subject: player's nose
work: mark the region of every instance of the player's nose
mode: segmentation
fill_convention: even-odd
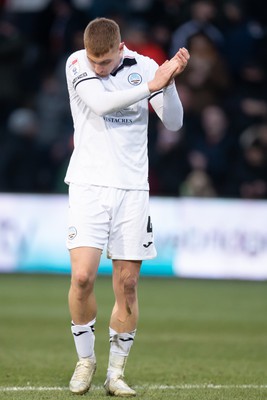
[[[101,75],[102,72],[103,74],[103,67],[96,64],[95,67],[95,71],[96,73]]]

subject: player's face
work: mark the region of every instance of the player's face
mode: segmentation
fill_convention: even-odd
[[[115,50],[114,49],[103,55],[104,56],[97,57],[92,54],[91,54],[89,50],[87,50],[87,57],[89,61],[91,66],[96,74],[100,76],[100,77],[104,77],[108,76],[111,72],[117,68],[121,60],[123,52],[124,43],[120,43],[119,48]]]

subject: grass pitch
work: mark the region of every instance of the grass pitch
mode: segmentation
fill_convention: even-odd
[[[212,281],[153,278],[141,277],[139,287],[140,319],[135,343],[132,349],[126,369],[126,380],[137,390],[139,399],[220,400],[258,400],[267,399],[267,282]],[[37,399],[72,399],[76,398],[67,389],[69,380],[76,362],[76,355],[70,331],[70,320],[67,303],[67,295],[70,277],[57,275],[0,275],[0,399],[32,400]],[[91,391],[82,398],[107,399],[102,387],[105,377],[109,351],[108,334],[108,322],[113,303],[113,296],[110,277],[100,276],[96,284],[96,293],[98,301],[98,317],[96,327],[96,351],[98,366]]]

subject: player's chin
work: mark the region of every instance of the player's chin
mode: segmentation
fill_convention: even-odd
[[[102,78],[104,78],[108,76],[110,74],[108,73],[98,73],[97,75]]]

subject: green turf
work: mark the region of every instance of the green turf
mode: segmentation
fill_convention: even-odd
[[[222,400],[267,400],[267,282],[242,282],[166,279],[141,277],[139,288],[140,316],[137,336],[126,370],[126,376],[129,383],[136,387],[139,399]],[[67,295],[69,284],[69,276],[45,275],[0,275],[0,399],[30,400],[35,399],[72,399],[77,398],[66,389],[76,361],[76,356],[70,330],[70,321],[67,303]],[[106,399],[102,386],[105,376],[109,346],[108,341],[108,323],[113,301],[110,277],[99,277],[96,284],[96,291],[98,302],[98,316],[96,328],[96,350],[98,365],[92,390],[82,398]],[[15,387],[42,387],[46,390],[10,390]],[[50,392],[46,388],[59,388]]]

